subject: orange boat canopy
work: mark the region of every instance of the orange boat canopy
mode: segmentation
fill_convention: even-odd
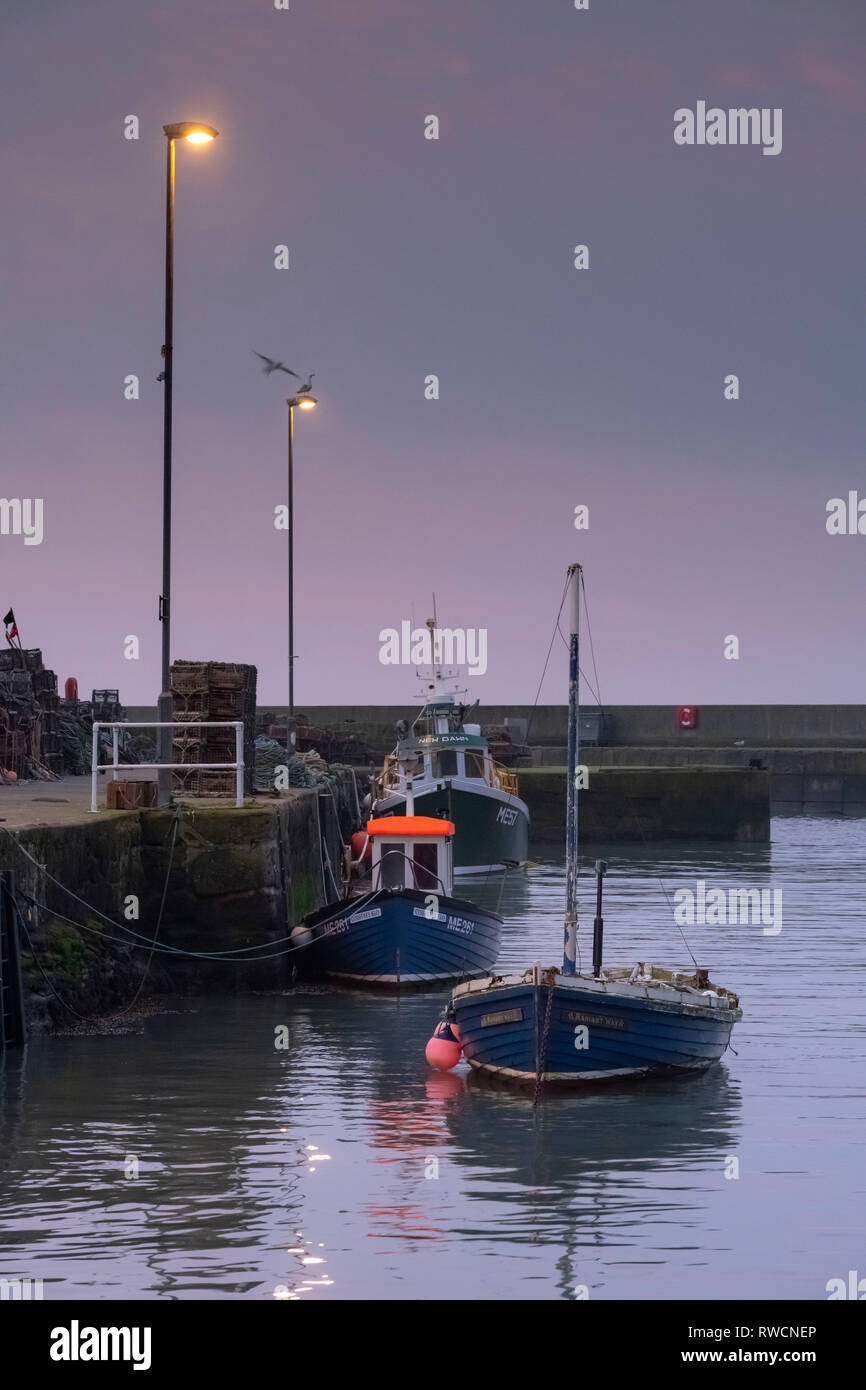
[[[423,836],[453,836],[455,832],[455,825],[447,820],[424,816],[390,816],[367,821],[367,833],[371,836],[390,836],[408,838]]]

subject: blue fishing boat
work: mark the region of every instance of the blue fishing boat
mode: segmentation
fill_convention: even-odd
[[[730,991],[711,982],[705,969],[677,973],[643,961],[631,968],[604,969],[602,898],[605,863],[597,861],[592,973],[576,974],[577,890],[579,674],[579,607],[581,568],[577,564],[569,568],[571,631],[569,647],[569,716],[566,836],[566,908],[562,968],[535,965],[521,974],[493,976],[463,983],[453,990],[447,1016],[472,1068],[522,1083],[569,1085],[678,1072],[701,1071],[719,1060],[728,1046],[733,1025],[742,1017],[738,997]]]
[[[503,919],[465,899],[453,896],[452,842],[455,828],[450,820],[414,815],[375,818],[366,824],[371,851],[371,878],[356,894],[308,915],[292,935],[294,944],[306,946],[303,963],[314,972],[352,983],[395,988],[436,988],[488,974],[498,956]]]

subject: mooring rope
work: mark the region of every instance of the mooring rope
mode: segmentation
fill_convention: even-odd
[[[168,862],[153,939],[153,944],[144,967],[137,989],[131,1001],[123,1009],[116,1011],[122,1014],[130,1011],[137,1002],[149,973],[157,943],[162,922],[169,884],[182,809],[179,802],[175,813]]]
[[[7,827],[0,823],[0,830],[5,830],[19,851],[52,883],[79,904],[88,912],[100,918],[115,930],[135,939],[129,943],[114,939],[103,932],[76,922],[44,904],[22,889],[17,889],[20,896],[31,902],[42,911],[84,931],[88,931],[116,945],[134,945],[140,942],[143,949],[154,948],[157,952],[196,959],[224,960],[231,965],[234,957],[242,957],[241,963],[251,963],[259,959],[273,959],[305,949],[305,946],[294,946],[267,956],[253,954],[291,940],[290,934],[258,945],[217,952],[195,952],[167,945],[154,947],[154,939],[137,932],[123,923],[117,922],[62,883],[21,844]],[[337,910],[316,924],[321,927],[336,919],[345,909],[345,899]],[[358,899],[357,906],[376,900],[384,890],[378,889]]]
[[[10,895],[14,910],[20,926],[23,932],[35,963],[51,993],[60,1005],[82,1022],[88,1022],[87,1016],[81,1014],[59,995],[53,983],[43,967],[27,927],[14,896]]]

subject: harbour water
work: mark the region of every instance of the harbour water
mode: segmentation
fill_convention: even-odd
[[[828,1280],[866,1269],[863,902],[866,897],[866,820],[775,819],[771,845],[618,845],[606,853],[606,960],[690,967],[689,956],[662,888],[781,889],[781,932],[747,922],[682,927],[698,963],[740,996],[744,1014],[723,1064],[700,1077],[541,1099],[541,1104],[466,1073],[432,1074],[423,1051],[447,994],[386,997],[304,985],[284,994],[181,999],[111,1035],[37,1039],[0,1071],[0,1279],[41,1279],[44,1298],[247,1299],[825,1299]],[[503,967],[554,962],[560,954],[564,874],[560,860],[542,860],[505,883]],[[590,963],[594,884],[587,871],[581,890],[583,961]],[[493,880],[464,886],[495,907],[501,886]]]

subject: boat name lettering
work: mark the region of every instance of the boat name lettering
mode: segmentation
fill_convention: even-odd
[[[368,910],[355,913],[347,919],[351,923],[358,922],[375,918],[381,917],[382,911],[378,908]]]
[[[480,1020],[481,1027],[488,1027],[506,1023],[523,1021],[524,1016],[522,1008],[517,1008],[483,1015]]]
[[[578,1023],[600,1027],[605,1027],[622,1030],[626,1028],[625,1019],[616,1017],[571,1010],[564,1012],[564,1018],[567,1022]]]
[[[496,818],[498,822],[510,826],[515,824],[517,819],[517,813],[516,809],[502,806],[499,811]]]
[[[445,923],[448,919],[446,914],[432,912],[425,908],[414,907],[413,912],[413,916],[428,920],[434,920]]]
[[[473,925],[472,921],[458,917],[453,917],[449,916],[447,922],[447,930],[457,932],[464,935],[471,935],[473,930]]]

